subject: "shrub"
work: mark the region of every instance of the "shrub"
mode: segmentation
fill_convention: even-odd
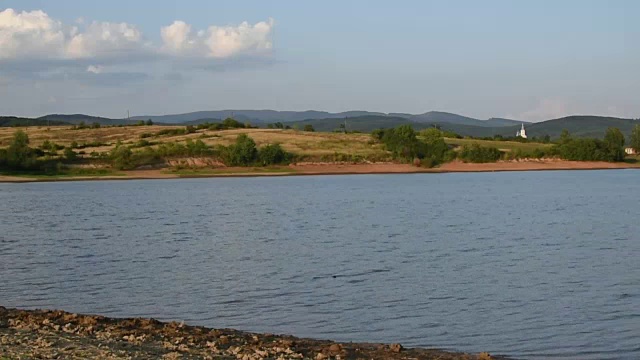
[[[71,148],[67,147],[65,149],[63,154],[66,160],[73,161],[77,159],[77,155]]]
[[[239,134],[235,143],[227,148],[225,159],[225,164],[233,166],[249,166],[257,160],[258,152],[254,140],[245,134]]]
[[[186,129],[184,128],[178,128],[174,129],[163,129],[157,132],[155,136],[164,136],[162,135],[171,136],[175,136],[182,135],[186,134]]]
[[[242,123],[232,118],[226,118],[222,123],[222,127],[226,129],[240,128],[244,128],[246,127],[245,124]]]
[[[477,144],[473,144],[471,145],[464,145],[458,156],[461,159],[465,162],[480,163],[495,162],[501,158],[502,154],[497,148],[493,147],[483,147]]]
[[[262,165],[282,164],[290,162],[290,157],[288,153],[278,144],[271,144],[263,147],[259,150],[259,159]]]
[[[554,146],[551,150],[551,154],[555,154],[566,160],[579,161],[624,161],[624,152],[623,148],[625,140],[623,134],[617,128],[608,128],[604,141],[596,139],[586,138],[572,138],[567,131],[563,131],[559,144]]]
[[[8,167],[16,169],[32,169],[37,163],[36,155],[35,151],[28,146],[29,142],[28,136],[23,130],[19,130],[14,133],[12,141],[6,150],[5,161]]]
[[[130,169],[134,167],[133,158],[133,154],[130,148],[120,144],[119,144],[110,152],[110,158],[112,162],[112,166],[117,169],[121,170]]]
[[[315,132],[315,130],[313,126],[314,125],[308,124],[304,126],[303,131],[308,132]]]

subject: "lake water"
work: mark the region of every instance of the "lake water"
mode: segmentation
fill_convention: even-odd
[[[184,320],[192,324],[347,341],[399,342],[406,346],[435,347],[473,352],[486,351],[529,359],[640,359],[640,170],[452,174],[324,176],[0,184],[0,306],[28,308],[52,308],[114,316],[141,316],[167,320]]]

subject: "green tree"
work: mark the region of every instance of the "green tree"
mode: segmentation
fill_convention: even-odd
[[[624,148],[625,142],[625,138],[622,132],[618,128],[610,127],[607,131],[605,135],[604,142],[608,152],[609,161],[623,161],[625,156]]]
[[[303,131],[308,132],[315,132],[315,130],[312,124],[306,124],[303,129]]]
[[[483,147],[476,143],[469,145],[464,145],[461,150],[459,154],[459,158],[465,162],[478,163],[482,163],[495,162],[501,158],[502,154],[497,148],[493,147]]]
[[[27,134],[23,130],[17,130],[14,134],[12,141],[6,151],[6,162],[9,167],[20,169],[29,169],[36,165],[37,161],[35,152],[29,146],[29,139]]]
[[[72,161],[76,160],[77,159],[77,155],[71,148],[67,147],[66,147],[64,151],[64,156],[67,160]]]
[[[110,158],[112,162],[112,166],[117,169],[121,170],[130,169],[134,167],[133,154],[130,148],[119,143],[118,143],[115,148],[111,150],[110,154]]]
[[[145,125],[149,126],[153,125],[153,121],[150,119],[148,119],[145,123]]]
[[[636,152],[640,152],[640,125],[636,125],[633,129],[631,135],[630,141],[630,145]]]
[[[230,129],[235,128],[245,128],[245,125],[242,123],[234,119],[229,117],[230,118],[226,118],[222,123],[223,127]]]
[[[55,153],[57,149],[55,144],[47,139],[47,140],[44,141],[40,147],[42,150],[51,153]]]
[[[560,136],[560,144],[565,144],[571,140],[571,137],[569,132],[567,129],[563,129]]]
[[[256,161],[258,155],[258,151],[256,147],[255,141],[245,134],[240,134],[236,139],[236,143],[228,147],[227,163],[232,166],[246,166],[250,165]]]
[[[259,150],[259,159],[263,166],[267,165],[288,163],[290,156],[279,144],[270,144],[263,147]]]

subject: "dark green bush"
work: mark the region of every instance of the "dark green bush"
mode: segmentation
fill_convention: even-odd
[[[230,145],[227,149],[225,159],[224,159],[226,164],[232,166],[248,166],[252,164],[257,160],[258,152],[254,140],[245,134],[239,134],[234,145]]]
[[[502,156],[500,150],[494,147],[483,147],[477,144],[470,145],[464,145],[458,155],[458,157],[465,162],[478,163],[482,163],[495,162],[499,160]]]
[[[76,153],[70,148],[68,147],[64,149],[64,153],[63,154],[66,160],[71,161],[73,161],[77,159],[78,157]]]
[[[278,144],[271,144],[263,147],[259,149],[259,159],[260,163],[264,166],[269,165],[280,164],[284,164],[290,162],[290,157],[288,153]]]
[[[131,169],[136,166],[133,160],[133,153],[129,147],[119,144],[110,152],[110,159],[114,168],[121,170]]]
[[[579,161],[604,161],[615,162],[624,160],[624,150],[625,138],[618,128],[609,128],[603,140],[587,138],[573,138],[564,130],[560,140],[560,143],[552,148],[552,153],[557,155],[566,160]]]
[[[6,150],[5,161],[7,167],[14,169],[33,169],[37,164],[37,156],[34,150],[29,147],[29,139],[27,134],[23,130],[19,130],[14,133],[12,141]]]

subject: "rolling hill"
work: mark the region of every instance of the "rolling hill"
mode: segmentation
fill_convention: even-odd
[[[65,122],[59,121],[49,121],[40,119],[36,119],[17,117],[0,117],[0,127],[26,126],[45,126],[52,125],[50,126],[59,125],[68,125],[70,124]]]
[[[568,130],[571,135],[577,137],[584,137],[603,138],[606,132],[607,128],[612,127],[619,128],[628,139],[634,126],[640,124],[639,120],[617,118],[613,117],[589,116],[575,115],[577,116],[571,116],[525,125],[527,133],[529,137],[541,137],[548,135],[552,138],[558,138],[564,129]],[[495,133],[505,136],[513,136],[520,127],[516,125],[508,128],[497,128]]]
[[[558,138],[563,129],[567,129],[573,136],[602,138],[609,126],[619,128],[628,139],[634,126],[640,124],[640,120],[584,115],[571,116],[534,123],[529,123],[511,119],[495,118],[481,120],[450,113],[433,111],[417,115],[402,113],[392,113],[388,114],[363,111],[352,111],[337,113],[311,111],[234,110],[225,110],[221,111],[204,111],[185,114],[154,116],[138,116],[131,119],[112,119],[82,114],[53,114],[34,119],[17,117],[0,117],[0,126],[36,126],[78,124],[82,122],[89,125],[95,122],[105,125],[121,125],[134,124],[141,120],[152,119],[156,124],[195,125],[207,122],[213,123],[219,122],[233,113],[236,120],[251,123],[260,127],[265,127],[270,123],[279,122],[302,129],[306,125],[311,125],[318,131],[335,131],[346,121],[348,130],[352,131],[369,132],[378,128],[390,128],[405,124],[411,125],[417,130],[434,126],[465,136],[478,137],[492,137],[496,135],[512,137],[524,122],[529,137],[543,137],[548,134],[551,138]]]
[[[38,120],[47,121],[56,121],[75,125],[79,124],[83,122],[88,125],[94,123],[98,123],[102,125],[121,125],[134,124],[138,121],[123,119],[112,119],[82,114],[49,114],[36,119]]]
[[[135,120],[145,120],[150,119],[156,123],[164,123],[181,124],[185,123],[198,124],[203,119],[224,119],[228,117],[232,117],[241,122],[249,122],[254,125],[258,125],[278,122],[287,123],[293,123],[310,120],[341,119],[368,116],[398,118],[404,118],[417,123],[438,124],[446,123],[485,127],[496,127],[520,124],[520,121],[504,119],[496,119],[482,120],[445,112],[431,111],[423,114],[391,113],[387,114],[379,112],[359,111],[359,110],[334,113],[319,111],[286,111],[264,110],[230,110],[202,111],[180,114],[153,116],[136,116],[131,118]]]
[[[341,125],[346,124],[348,131],[370,132],[376,129],[385,128],[391,128],[407,124],[418,130],[427,128],[437,126],[444,130],[452,131],[463,136],[484,137],[494,136],[497,131],[502,128],[496,128],[461,124],[445,123],[441,122],[437,123],[421,122],[415,122],[403,117],[381,116],[364,116],[348,118],[307,119],[299,122],[288,123],[286,125],[295,126],[301,129],[306,125],[312,125],[316,131],[330,131],[339,130]]]
[[[364,111],[351,111],[339,113],[332,113],[321,111],[286,111],[264,110],[229,110],[211,111],[201,111],[182,114],[165,115],[157,116],[136,116],[131,118],[135,120],[145,120],[150,119],[157,123],[181,123],[195,121],[202,119],[224,119],[230,117],[243,122],[250,122],[255,125],[278,122],[293,122],[311,119],[340,118],[373,115],[386,115],[381,113],[375,113]]]

